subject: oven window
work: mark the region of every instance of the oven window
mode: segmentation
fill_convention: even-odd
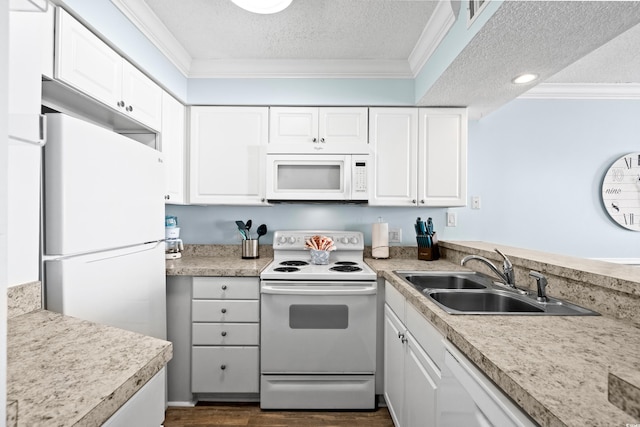
[[[278,179],[278,190],[334,190],[338,191],[342,190],[341,180],[341,175],[342,165],[338,164],[310,165],[300,165],[280,164],[277,169]]]
[[[289,306],[289,325],[291,329],[347,329],[348,325],[348,305],[317,305],[297,304]]]

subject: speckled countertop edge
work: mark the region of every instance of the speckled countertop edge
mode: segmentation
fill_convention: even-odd
[[[640,330],[634,326],[618,320],[605,317],[507,316],[456,316],[448,314],[394,274],[393,270],[415,270],[454,271],[467,269],[446,261],[426,261],[399,259],[380,260],[366,259],[367,263],[398,290],[457,347],[509,396],[542,426],[599,426],[620,425],[639,422],[609,402],[607,396],[608,373],[612,366],[622,368],[636,377],[640,371],[640,354],[622,349],[640,348]]]
[[[476,241],[447,241],[442,243],[443,247],[484,256],[496,260],[500,259],[493,249],[498,248],[506,254],[514,264],[518,264],[534,270],[592,284],[603,288],[627,293],[636,296],[640,296],[640,268],[633,266],[624,265],[607,262],[557,254],[552,254],[539,251]]]
[[[43,310],[38,310],[9,319],[7,342],[7,401],[17,401],[17,419],[20,426],[59,425],[98,426],[104,422],[150,379],[165,366],[172,356],[172,346],[169,342]]]

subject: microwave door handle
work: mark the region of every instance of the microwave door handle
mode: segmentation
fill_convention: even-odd
[[[351,190],[352,185],[353,163],[350,161],[345,161],[344,164],[345,169],[344,174],[345,175],[344,179],[345,189],[344,194],[346,200],[350,200],[353,198],[352,189]]]
[[[284,286],[262,285],[261,290],[262,294],[283,295],[303,295],[326,296],[346,296],[369,295],[375,295],[377,291],[375,286]]]

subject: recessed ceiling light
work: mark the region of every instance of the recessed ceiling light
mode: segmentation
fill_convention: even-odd
[[[529,73],[525,73],[513,78],[512,82],[516,84],[524,84],[529,83],[535,80],[539,77],[537,74]]]
[[[292,0],[232,0],[233,3],[242,8],[246,10],[254,13],[263,14],[270,14],[277,13],[287,8],[292,2]]]

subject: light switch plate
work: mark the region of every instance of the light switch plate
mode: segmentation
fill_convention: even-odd
[[[454,212],[447,212],[446,215],[446,226],[449,227],[456,227],[457,225],[457,214]]]
[[[388,233],[389,235],[389,243],[401,243],[402,241],[402,229],[400,228],[390,228]]]

